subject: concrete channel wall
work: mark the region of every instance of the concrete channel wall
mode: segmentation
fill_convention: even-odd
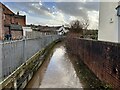
[[[78,63],[80,59],[81,60],[88,66],[91,71],[93,71],[96,76],[101,80],[109,84],[113,87],[116,88],[120,88],[120,45],[119,43],[115,43],[99,41],[88,40],[84,39],[74,38],[69,38],[69,40],[68,38],[66,42],[67,50],[68,52],[69,50],[69,53],[76,55],[78,58]]]
[[[14,71],[21,65],[34,55],[36,53],[44,48],[52,42],[57,39],[58,39],[58,36],[56,35],[52,36],[46,36],[38,38],[23,40],[13,41],[0,43],[0,76],[1,80],[2,80],[8,76]]]

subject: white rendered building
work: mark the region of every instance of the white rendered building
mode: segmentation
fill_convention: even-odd
[[[116,43],[120,42],[120,9],[119,2],[100,2],[100,7],[99,14],[100,12],[99,17],[99,29],[98,36],[98,40],[105,41],[114,42],[118,42]]]
[[[66,29],[65,30],[64,26],[60,27],[59,30],[57,30],[58,34],[59,35],[63,35],[67,33],[68,32],[70,31]]]

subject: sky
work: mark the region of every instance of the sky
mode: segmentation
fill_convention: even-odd
[[[64,25],[68,24],[72,21],[75,20],[79,20],[83,22],[89,21],[89,27],[87,28],[94,29],[98,29],[99,15],[99,2],[87,2],[83,0],[80,2],[64,2],[63,0],[59,0],[59,2],[47,2],[43,1],[31,2],[1,2],[4,4],[15,13],[19,12],[21,15],[26,15],[27,18],[26,19],[27,24],[45,25],[54,26]]]

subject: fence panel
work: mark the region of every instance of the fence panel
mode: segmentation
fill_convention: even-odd
[[[9,75],[17,68],[23,63],[31,57],[36,53],[41,50],[41,49],[46,47],[47,45],[51,43],[55,40],[59,38],[58,37],[57,35],[52,35],[54,36],[45,36],[37,38],[23,40],[19,40],[6,42],[1,42],[0,47],[0,67],[1,65],[0,70],[0,77],[1,81],[3,79]]]

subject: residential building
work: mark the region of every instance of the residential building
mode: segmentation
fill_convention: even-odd
[[[4,4],[0,3],[0,40],[2,40],[6,39],[7,36],[10,35],[12,39],[21,39],[23,35],[23,31],[22,26],[25,26],[26,24],[26,16],[19,15],[19,12],[16,13],[18,14],[16,14],[6,7]]]
[[[120,6],[119,2],[100,2],[100,7],[99,14],[100,12],[99,17],[99,27],[98,36],[98,40],[105,41],[114,42],[118,42],[116,43],[120,42],[120,8],[119,4]]]
[[[58,35],[63,35],[67,33],[68,32],[70,31],[66,29],[65,30],[64,26],[61,26],[59,29],[58,31],[57,29]]]

